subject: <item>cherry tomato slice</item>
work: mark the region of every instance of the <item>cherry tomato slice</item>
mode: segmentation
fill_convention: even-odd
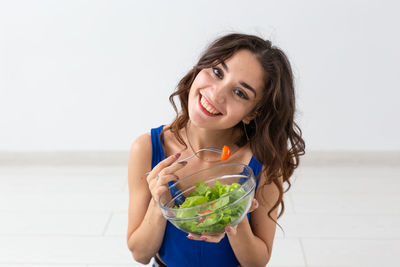
[[[200,211],[199,214],[204,214],[212,212],[212,210],[211,209],[207,209],[207,210]]]
[[[222,150],[221,159],[222,161],[226,160],[230,157],[231,151],[229,147],[225,145],[224,145]]]

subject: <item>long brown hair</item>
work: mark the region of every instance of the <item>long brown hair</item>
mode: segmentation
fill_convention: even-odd
[[[295,108],[295,97],[293,75],[290,64],[287,57],[278,47],[272,46],[270,41],[251,35],[235,33],[223,36],[212,43],[201,56],[198,62],[180,81],[175,92],[169,98],[177,115],[171,125],[162,131],[170,130],[181,144],[187,147],[179,131],[185,127],[189,119],[188,110],[188,97],[191,86],[198,73],[203,69],[217,65],[233,56],[238,50],[245,49],[253,53],[260,63],[264,71],[264,86],[262,99],[257,104],[253,111],[256,116],[248,125],[238,123],[235,127],[243,133],[236,142],[239,147],[249,143],[254,156],[263,166],[264,175],[267,179],[266,184],[274,183],[279,191],[279,197],[273,207],[269,210],[268,215],[272,220],[270,213],[281,205],[281,209],[279,213],[278,218],[283,214],[285,208],[282,194],[290,189],[291,184],[289,179],[299,163],[299,156],[304,155],[305,145],[299,126],[294,122]],[[178,110],[174,101],[175,96],[179,97],[181,107],[181,111]],[[286,181],[287,185],[286,191],[283,186]]]

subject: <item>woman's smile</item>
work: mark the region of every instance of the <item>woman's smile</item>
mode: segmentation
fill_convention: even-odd
[[[199,95],[199,104],[200,108],[206,115],[211,116],[218,116],[223,114],[216,109],[205,97],[200,94]]]

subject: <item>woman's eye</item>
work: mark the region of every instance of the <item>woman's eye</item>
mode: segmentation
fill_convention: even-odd
[[[238,89],[235,89],[234,92],[235,94],[239,96],[239,97],[247,100],[249,99],[246,93],[245,94],[242,90]]]
[[[214,74],[219,78],[221,79],[223,78],[223,74],[220,68],[216,67],[213,67],[212,69]]]

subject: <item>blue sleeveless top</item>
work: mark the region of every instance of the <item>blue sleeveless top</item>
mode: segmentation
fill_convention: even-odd
[[[219,243],[214,243],[201,241],[191,240],[186,237],[188,234],[178,229],[167,220],[167,223],[161,247],[158,253],[161,259],[170,267],[179,267],[196,266],[203,267],[239,266],[240,264],[236,258],[226,235]],[[152,168],[153,168],[166,157],[160,140],[160,134],[163,128],[163,124],[161,127],[151,129],[152,153]],[[248,164],[253,170],[255,177],[257,177],[263,167],[253,156]],[[257,188],[259,179],[257,179],[256,190]],[[250,215],[248,212],[248,217],[250,221]],[[170,185],[174,182],[172,181]]]

